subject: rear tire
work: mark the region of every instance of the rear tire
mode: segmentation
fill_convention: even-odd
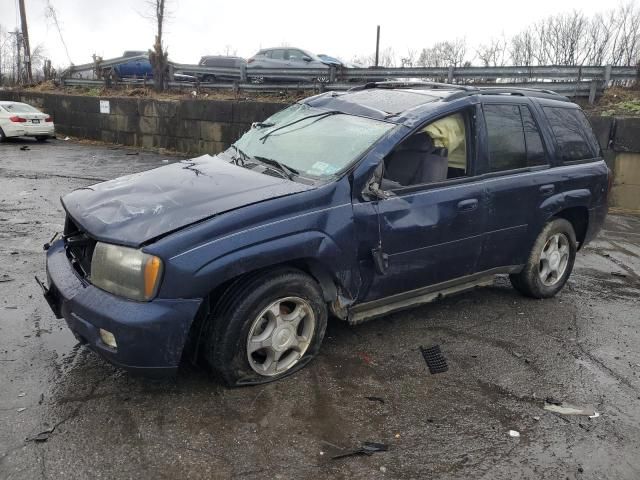
[[[291,374],[303,367],[318,353],[325,333],[327,321],[327,307],[319,286],[311,277],[296,269],[287,268],[250,276],[233,284],[214,309],[205,326],[203,352],[205,360],[214,373],[229,386],[253,385],[274,381]]]
[[[524,295],[535,298],[549,298],[554,296],[562,289],[570,275],[573,267],[577,250],[577,243],[574,229],[571,223],[561,218],[557,218],[547,223],[537,238],[534,244],[528,260],[523,270],[519,274],[510,274],[510,280],[514,288]]]
[[[41,143],[47,141],[49,137],[45,136],[35,136],[36,140]]]
[[[0,143],[4,142],[5,141],[6,137],[2,129],[0,127]]]

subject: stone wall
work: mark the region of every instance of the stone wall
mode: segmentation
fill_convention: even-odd
[[[145,148],[164,148],[190,154],[217,153],[225,149],[250,127],[252,122],[262,120],[284,108],[287,104],[247,101],[186,100],[160,100],[120,97],[97,97],[30,92],[0,91],[0,99],[26,102],[40,108],[53,117],[57,134],[112,143]],[[108,101],[109,113],[101,113],[100,101]]]

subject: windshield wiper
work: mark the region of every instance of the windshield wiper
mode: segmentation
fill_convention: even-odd
[[[298,123],[305,120],[312,118],[316,118],[320,119],[329,116],[337,114],[341,114],[342,112],[334,110],[332,111],[328,111],[320,113],[309,115],[298,119],[283,125],[268,132],[258,139],[264,143],[269,136],[278,131]]]
[[[234,164],[238,166],[242,166],[244,167],[247,162],[247,160],[250,160],[250,156],[247,154],[234,144],[230,146],[236,151],[237,155],[232,155],[231,157]]]
[[[271,166],[274,166],[280,169],[280,171],[284,173],[287,179],[292,180],[294,175],[299,175],[299,171],[291,167],[289,167],[276,160],[260,156],[251,157],[261,162]]]

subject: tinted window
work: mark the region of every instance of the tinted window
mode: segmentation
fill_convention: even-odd
[[[520,108],[524,128],[525,140],[527,155],[527,163],[529,166],[536,165],[542,165],[547,164],[546,154],[540,133],[533,117],[528,107],[522,106]]]
[[[489,171],[493,172],[527,167],[527,160],[524,131],[518,105],[485,105],[483,109],[487,128],[489,148]]]
[[[599,150],[597,143],[587,119],[582,111],[577,109],[556,107],[544,107],[544,110],[556,139],[560,157],[562,161],[576,161],[594,158]]]
[[[299,50],[297,50],[292,49],[288,51],[289,53],[289,59],[293,61],[297,61],[301,62],[304,56],[305,56],[303,52]]]

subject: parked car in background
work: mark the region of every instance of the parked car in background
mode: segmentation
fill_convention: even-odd
[[[125,51],[122,57],[145,57],[143,58],[132,58],[131,60],[120,63],[111,67],[106,68],[103,73],[104,77],[112,76],[118,79],[153,79],[153,68],[148,58],[148,52],[144,51]],[[193,75],[179,72],[174,74],[174,80],[180,82],[194,82],[198,79]]]
[[[316,55],[302,49],[287,47],[271,48],[261,50],[247,61],[247,74],[250,81],[254,83],[262,83],[266,80],[275,81],[305,82],[314,81],[325,83],[329,81],[329,66]],[[323,73],[306,75],[288,76],[273,74],[265,75],[260,72],[261,69],[318,69],[323,70]]]
[[[52,117],[25,103],[5,101],[0,101],[0,142],[9,137],[19,137],[24,136],[33,137],[42,142],[55,137],[55,129]]]
[[[477,88],[431,83],[416,84],[378,83],[343,92],[331,92],[307,98],[255,125],[227,150],[213,157],[207,155],[79,189],[61,197],[66,216],[64,236],[47,247],[45,297],[58,318],[64,317],[78,339],[116,365],[151,374],[176,373],[182,358],[203,359],[228,385],[250,385],[276,380],[306,365],[319,352],[330,312],[350,325],[493,282],[494,274],[508,274],[515,289],[531,298],[551,298],[563,288],[573,268],[576,252],[596,236],[605,219],[611,175],[584,112],[558,94],[513,88]],[[385,324],[393,338],[394,322]]]
[[[337,57],[330,56],[325,54],[318,54],[318,57],[326,64],[331,66],[332,65],[337,67],[352,68],[367,68],[362,65],[351,62],[347,62]]]
[[[211,56],[202,56],[198,64],[199,66],[203,66],[215,68],[223,68],[240,69],[243,65],[247,66],[247,61],[243,58],[235,56],[230,56],[215,55]],[[238,75],[219,73],[193,73],[201,82],[212,82],[218,80],[238,80]]]

